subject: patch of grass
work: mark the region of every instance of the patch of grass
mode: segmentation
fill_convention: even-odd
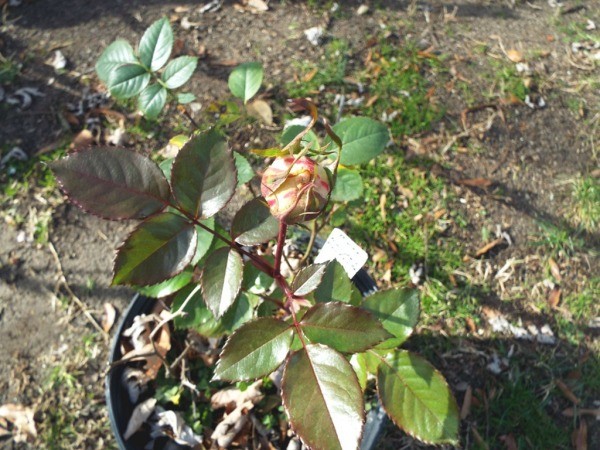
[[[98,356],[99,338],[86,336],[82,345],[77,345],[69,352],[64,354],[49,370],[46,382],[40,389],[40,405],[36,408],[38,412],[38,447],[50,450],[71,450],[86,448],[100,448],[111,449],[115,448],[113,440],[109,438],[110,434],[108,421],[104,410],[103,385],[99,376],[104,355]]]
[[[547,407],[550,402],[549,397],[545,397],[540,390],[544,383],[544,378],[532,377],[529,369],[521,372],[521,368],[511,370],[511,380],[506,380],[498,386],[488,390],[489,399],[480,402],[483,405],[488,404],[487,410],[484,406],[474,408],[474,413],[486,421],[486,428],[477,427],[487,443],[500,443],[501,436],[512,434],[519,449],[566,449],[570,448],[569,434],[557,426],[547,411]],[[490,391],[494,392],[493,396],[489,396]]]
[[[500,97],[506,98],[507,97],[514,96],[523,102],[529,93],[529,89],[525,84],[523,77],[520,76],[515,67],[514,64],[508,64],[507,62],[494,59],[490,59],[490,64],[493,69],[491,78],[495,86]],[[496,94],[491,95],[496,96]]]
[[[365,248],[371,249],[372,271],[376,279],[387,280],[394,285],[410,285],[410,268],[416,264],[423,264],[427,272],[421,294],[423,317],[423,322],[427,324],[443,319],[455,318],[457,328],[463,324],[463,319],[474,316],[478,305],[481,288],[458,284],[454,285],[453,272],[462,266],[462,250],[459,241],[446,235],[448,228],[459,221],[452,209],[452,196],[448,191],[443,180],[431,175],[427,169],[429,163],[424,161],[407,163],[401,156],[384,154],[363,168],[361,172],[365,181],[364,200],[359,200],[355,206],[351,204],[344,216],[351,236]]]
[[[588,231],[595,232],[599,230],[600,218],[600,180],[589,176],[583,176],[576,180],[573,187],[574,209],[575,220]]]
[[[313,96],[320,91],[322,87],[341,87],[344,83],[349,57],[349,47],[346,41],[338,39],[334,39],[326,45],[325,54],[318,63],[306,62],[298,65],[298,70],[301,75],[301,80],[297,82],[291,82],[286,85],[286,89],[290,98]]]
[[[542,246],[549,250],[553,255],[562,254],[570,255],[577,250],[584,248],[584,241],[566,226],[562,226],[548,222],[542,221],[538,223],[541,233],[539,233],[530,241],[533,246]]]
[[[595,277],[591,279],[590,278],[581,292],[572,294],[566,297],[563,303],[573,315],[576,322],[587,322],[593,318],[600,315],[600,304],[597,299],[600,299],[600,277]]]
[[[0,54],[0,85],[7,85],[13,83],[19,74],[21,69],[21,64],[9,57],[6,57]]]
[[[371,96],[377,96],[377,100],[370,106],[365,108],[365,114],[374,118],[382,118],[387,116],[393,136],[398,137],[416,134],[430,129],[433,123],[441,119],[444,113],[443,107],[434,103],[435,88],[427,78],[427,74],[442,70],[442,65],[438,57],[418,52],[413,43],[409,42],[398,45],[382,39],[377,47],[373,49],[370,60],[361,77],[362,81],[368,84]]]

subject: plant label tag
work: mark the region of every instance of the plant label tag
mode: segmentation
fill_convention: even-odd
[[[340,229],[335,228],[329,236],[315,260],[315,264],[325,263],[336,259],[343,267],[351,279],[361,269],[368,259],[367,253],[362,249]]]

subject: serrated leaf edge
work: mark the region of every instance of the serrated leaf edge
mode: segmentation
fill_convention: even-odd
[[[255,381],[262,378],[267,375],[277,370],[277,368],[267,374],[252,378],[248,378],[237,380],[226,378],[221,378],[216,376],[216,373],[221,363],[221,358],[223,354],[229,346],[231,337],[243,327],[247,325],[261,321],[267,319],[272,319],[272,317],[258,317],[246,322],[229,336],[220,353],[219,358],[216,364],[215,369],[215,374],[211,380],[212,381],[228,381],[232,382],[241,381]],[[290,340],[288,352],[284,358],[280,365],[285,364],[286,360],[290,353],[292,338],[293,340],[294,333],[292,332],[289,340]],[[293,331],[294,326],[290,324],[287,328],[283,330],[281,334],[282,334],[291,330]],[[286,323],[278,319],[274,319],[280,322]]]
[[[290,417],[288,405],[287,405],[284,393],[283,380],[285,379],[289,361],[293,356],[295,354],[300,351],[306,351],[306,346],[300,350],[289,353],[286,359],[283,371],[282,378],[281,399],[287,416]],[[298,432],[294,424],[289,419],[289,424],[291,429],[306,447],[310,449],[310,446]],[[359,436],[356,449],[360,447],[361,442],[364,435],[366,419],[366,413],[364,413],[362,423],[360,436]],[[340,352],[325,345],[316,343],[318,344],[311,344],[312,345],[328,348],[333,351],[339,354],[342,358],[347,359]],[[354,380],[360,391],[362,392],[356,373],[352,367],[352,373],[354,377]],[[364,411],[364,395],[363,397],[363,413]]]
[[[182,273],[190,263],[193,257],[197,242],[197,232],[192,222],[187,222],[191,225],[194,232],[192,242],[189,247],[194,249],[194,251],[188,251],[191,255],[186,264],[182,265],[182,269],[177,271],[172,275],[161,280],[146,284],[123,283],[115,284],[114,282],[116,261],[121,250],[131,235],[149,219],[159,214],[156,214],[140,222],[133,231],[132,230],[117,248],[113,257],[112,264],[112,269],[113,277],[112,275],[111,285],[138,287],[146,287],[161,283],[174,277]],[[175,215],[174,213],[168,213]]]
[[[444,444],[457,445],[459,441],[458,439],[454,440],[447,440],[436,442],[425,439],[407,430],[389,413],[379,393],[379,372],[381,369],[381,364],[385,363],[390,367],[385,358],[380,355],[376,355],[382,360],[378,367],[376,379],[377,393],[379,401],[387,415],[393,423],[405,433],[413,438],[418,440],[428,445],[437,445]],[[458,405],[455,397],[450,388],[446,379],[441,372],[436,369],[429,361],[417,354],[402,349],[403,352],[416,355],[432,368],[436,372],[441,375],[441,377],[445,386],[451,394],[452,402],[458,412]]]
[[[347,303],[342,302],[338,301],[330,301],[332,302],[321,303],[317,303],[310,308],[305,314],[299,324],[302,329],[307,316],[312,317],[308,315],[314,313],[312,312],[320,308],[324,308],[328,305],[338,305],[347,308],[353,309],[361,312],[369,316],[375,321],[382,330],[392,336],[388,331],[384,329],[379,320],[370,312],[359,307],[354,306]],[[363,349],[355,350],[344,352],[341,351],[328,346],[330,348],[340,353],[361,353],[376,346],[390,338],[385,338],[372,345]],[[325,326],[320,326],[318,327],[314,326],[314,328],[319,328],[335,330],[340,330],[340,328],[328,328]]]
[[[237,189],[238,172],[235,163],[233,155],[233,150],[226,144],[226,151],[231,158],[233,162],[233,167],[235,178],[236,183],[236,187],[232,191],[231,195],[224,204],[219,211],[206,217],[202,216],[198,216],[197,214],[193,215],[194,219],[201,220],[205,220],[210,218],[214,216],[229,204],[234,196]],[[201,135],[203,133],[200,133],[189,138],[186,142],[181,148],[176,157],[174,158],[171,170],[171,180],[176,179],[177,168],[179,167],[178,161],[177,157],[185,147],[192,139]],[[170,185],[172,195],[174,200],[179,206],[187,214],[191,214],[181,207],[181,205],[174,192],[172,182]],[[214,131],[213,129],[204,132]]]
[[[206,263],[202,270],[199,279],[200,279],[200,283],[202,295],[206,305],[210,312],[212,313],[216,320],[220,320],[227,312],[235,302],[240,293],[241,287],[243,280],[243,266],[244,268],[243,259],[240,253],[235,250],[231,247],[222,247],[215,250],[211,253],[209,255],[205,255],[207,260],[213,255],[217,252],[227,250],[228,254],[233,251],[239,256],[242,261],[242,275],[240,278],[236,291],[236,295],[232,303],[222,313],[218,318],[215,313],[206,301],[205,288],[203,282],[204,273],[206,268]]]
[[[169,201],[155,196],[148,195],[148,197],[155,198],[164,204],[163,208],[146,217],[142,218],[118,217],[108,217],[90,210],[85,207],[73,197],[73,194],[64,186],[63,181],[52,171],[58,183],[60,188],[69,200],[69,202],[73,204],[83,211],[89,214],[104,220],[114,221],[135,220],[140,220],[144,221],[157,215],[163,212],[166,207],[170,206]],[[52,170],[53,163],[66,160],[76,155],[85,151],[92,150],[113,151],[118,150],[131,151],[126,149],[118,147],[113,148],[109,147],[101,147],[90,146],[74,151],[61,159],[48,164],[48,167]],[[171,186],[156,162],[148,158],[158,169],[164,178],[169,189],[169,195],[172,196]]]

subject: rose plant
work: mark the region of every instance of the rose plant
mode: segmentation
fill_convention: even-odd
[[[316,449],[357,449],[365,422],[364,390],[374,377],[379,398],[390,418],[407,433],[432,444],[456,443],[459,423],[457,405],[442,375],[419,355],[399,348],[415,328],[419,313],[419,290],[402,288],[379,291],[363,300],[338,262],[310,265],[310,249],[306,250],[303,264],[286,277],[283,272],[284,246],[289,227],[309,228],[313,243],[315,233],[331,219],[332,204],[358,199],[363,186],[357,167],[382,152],[390,137],[384,125],[366,118],[350,118],[331,127],[309,100],[298,99],[290,103],[294,109],[309,111],[310,124],[285,130],[281,147],[256,151],[257,155],[275,159],[263,170],[260,195],[243,205],[227,227],[214,219],[239,189],[239,164],[225,137],[214,129],[193,132],[174,159],[157,165],[153,160],[125,148],[99,147],[80,150],[51,165],[67,198],[86,211],[106,219],[140,221],[118,249],[113,268],[113,284],[135,286],[150,296],[166,297],[172,311],[160,325],[211,337],[227,336],[213,371],[213,382],[245,382],[260,379],[283,367],[280,395],[291,427],[308,447]],[[168,62],[174,37],[168,21],[163,18],[151,26],[142,37],[137,54],[127,42],[119,40],[107,48],[96,68],[114,96],[140,96],[139,109],[152,120],[170,99],[183,100],[170,92],[190,79],[196,61],[182,56],[171,61],[160,75],[156,73]],[[263,76],[257,77],[256,64],[235,69],[229,84],[233,93],[246,102],[258,91]],[[177,379],[182,354],[171,354],[166,375]],[[326,135],[322,143],[314,130],[319,122]],[[255,279],[268,289],[252,290]]]

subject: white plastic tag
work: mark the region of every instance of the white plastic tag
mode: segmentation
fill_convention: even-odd
[[[350,278],[351,278],[361,269],[368,259],[367,253],[363,250],[350,238],[340,229],[335,228],[331,233],[314,261],[318,264],[331,261],[335,259],[342,265]]]

